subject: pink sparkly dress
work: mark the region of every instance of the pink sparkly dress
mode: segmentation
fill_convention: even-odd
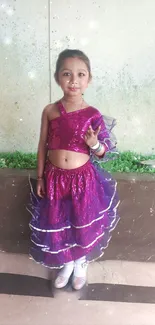
[[[111,131],[115,123],[113,119],[107,121],[96,108],[90,107],[72,112],[67,113],[60,100],[57,104],[61,115],[49,122],[48,139],[48,149],[53,150],[62,149],[89,154],[91,159],[84,165],[78,168],[69,170],[59,168],[52,165],[48,160],[45,166],[46,198],[40,199],[32,192],[31,209],[32,219],[30,223],[30,227],[32,231],[31,236],[32,245],[30,251],[32,258],[36,261],[50,268],[59,268],[63,267],[65,263],[86,256],[88,262],[95,260],[104,254],[104,249],[107,247],[111,237],[111,232],[115,227],[119,220],[117,212],[117,207],[119,203],[116,186],[117,187],[116,181],[112,179],[111,175],[98,165],[108,158],[108,152],[115,152],[115,139],[112,138]],[[94,130],[101,124],[101,129],[98,137],[99,141],[105,145],[106,151],[105,156],[99,159],[93,155],[84,140],[84,136],[90,124]]]

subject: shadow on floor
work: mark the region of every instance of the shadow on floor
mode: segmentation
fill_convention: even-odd
[[[103,301],[125,302],[134,303],[144,303],[155,304],[155,288],[153,287],[134,286],[130,285],[112,284],[96,283],[87,285],[80,293],[79,298],[80,300]],[[45,297],[54,298],[55,295],[51,285],[51,281],[37,277],[22,275],[14,274],[0,273],[0,294],[16,295],[23,296],[28,296]],[[64,289],[69,293],[68,287]]]

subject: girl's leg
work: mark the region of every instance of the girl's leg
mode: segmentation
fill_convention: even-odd
[[[76,260],[74,266],[74,271],[72,283],[73,287],[75,290],[79,290],[84,286],[86,282],[87,270],[88,265],[86,261],[86,257],[84,255],[83,257]]]
[[[66,286],[73,271],[74,267],[74,261],[73,261],[66,263],[64,267],[59,273],[55,281],[55,288],[61,289],[62,288]]]

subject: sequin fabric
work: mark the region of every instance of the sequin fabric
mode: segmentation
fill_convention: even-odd
[[[95,131],[101,125],[101,129],[98,138],[101,143],[106,145],[105,146],[106,151],[114,151],[116,146],[116,141],[111,131],[115,124],[115,120],[102,116],[100,112],[95,108],[91,106],[83,109],[67,113],[66,112],[64,107],[60,100],[57,105],[60,112],[60,116],[50,121],[49,122],[48,139],[47,146],[49,150],[63,149],[81,153],[90,154],[90,149],[86,144],[84,140],[84,136],[90,125]]]
[[[45,171],[46,183],[46,190],[47,196],[43,199],[39,200],[32,191],[32,198],[30,210],[32,215],[32,219],[30,223],[30,227],[32,231],[31,239],[32,243],[30,253],[34,260],[42,264],[51,268],[59,268],[63,267],[65,263],[76,259],[86,255],[88,262],[93,261],[104,254],[104,249],[107,247],[111,237],[111,232],[115,227],[119,219],[117,212],[117,208],[119,201],[117,193],[117,184],[108,173],[98,166],[93,164],[89,161],[82,167],[72,170],[65,170],[55,167],[49,162],[47,162]]]
[[[111,238],[111,232],[116,226],[119,220],[117,209],[119,202],[117,191],[117,183],[96,161],[96,157],[90,154],[90,160],[84,165],[78,168],[70,170],[62,169],[52,165],[48,160],[45,166],[45,173],[46,195],[43,199],[38,199],[32,188],[29,210],[32,216],[30,227],[32,231],[31,236],[32,245],[30,251],[31,257],[36,261],[50,268],[61,268],[68,262],[86,256],[88,262],[93,261],[103,255],[105,250]],[[101,131],[99,135],[99,140],[105,144],[106,152],[112,152],[115,148],[116,140],[111,136],[111,131],[115,123],[113,119],[109,120],[107,125],[99,111],[91,107],[72,113],[67,114],[62,106],[59,106],[61,113],[60,117],[50,122],[48,145],[49,149],[66,149],[79,152],[88,153],[88,149],[84,142],[83,137],[90,123],[95,130],[101,124]],[[104,157],[99,160],[103,161]]]

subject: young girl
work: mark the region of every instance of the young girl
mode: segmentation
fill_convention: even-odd
[[[91,69],[88,57],[82,52],[78,50],[64,50],[59,56],[56,64],[55,79],[57,83],[61,88],[64,94],[62,99],[53,104],[48,105],[44,110],[42,116],[40,139],[38,149],[38,157],[37,198],[33,192],[32,218],[30,225],[32,232],[31,241],[32,239],[31,255],[36,261],[48,267],[61,269],[55,281],[55,287],[60,288],[65,287],[73,272],[72,283],[73,288],[77,290],[81,289],[84,285],[86,281],[86,274],[88,262],[92,261],[104,254],[104,250],[108,245],[111,236],[111,232],[115,227],[119,219],[117,212],[118,201],[116,189],[116,183],[107,172],[100,168],[96,161],[103,161],[106,153],[115,150],[115,145],[111,138],[111,130],[114,124],[106,126],[105,120],[97,109],[87,104],[83,99],[83,95],[91,80]]]

